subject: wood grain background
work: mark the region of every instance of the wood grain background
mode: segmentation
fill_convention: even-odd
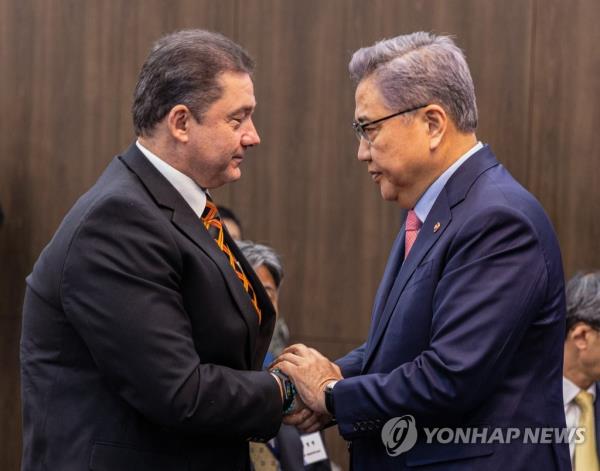
[[[353,114],[353,90],[346,67],[353,50],[383,38],[419,30],[453,34],[467,55],[476,85],[480,114],[479,139],[491,144],[500,160],[541,200],[559,232],[567,276],[579,269],[599,267],[600,144],[594,137],[600,124],[600,30],[597,26],[600,4],[597,0],[300,0],[0,0],[0,199],[6,218],[0,237],[0,470],[17,470],[20,464],[20,419],[18,349],[24,278],[70,206],[95,180],[111,158],[133,140],[130,110],[132,92],[140,67],[153,40],[164,33],[192,26],[220,31],[245,46],[258,62],[255,80],[257,101],[256,123],[263,142],[244,163],[242,181],[216,191],[216,200],[235,209],[243,220],[246,237],[271,245],[283,255],[286,273],[281,300],[282,313],[289,322],[294,341],[304,342],[335,358],[364,341],[368,328],[372,301],[389,249],[402,220],[399,208],[384,202],[355,156],[357,144],[350,126]],[[347,467],[345,444],[333,429],[326,434],[331,454],[340,465]]]

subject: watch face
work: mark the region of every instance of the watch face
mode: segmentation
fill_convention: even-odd
[[[325,407],[330,414],[334,415],[333,394],[333,385],[328,384],[325,389]]]

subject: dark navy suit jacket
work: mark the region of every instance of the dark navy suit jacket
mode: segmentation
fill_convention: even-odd
[[[386,269],[375,299],[370,330],[367,342],[338,361],[345,378],[334,388],[334,400],[340,433],[352,443],[352,464],[356,470],[412,469],[451,470],[483,469],[487,471],[528,469],[569,470],[568,444],[496,444],[427,443],[423,427],[565,427],[562,393],[562,353],[565,330],[564,280],[559,246],[553,229],[540,204],[497,161],[486,145],[465,162],[448,181],[431,210],[408,257],[404,260],[404,228],[393,245]],[[395,458],[387,454],[381,439],[381,429],[386,420],[406,414],[412,415],[417,423],[418,440],[412,449]]]

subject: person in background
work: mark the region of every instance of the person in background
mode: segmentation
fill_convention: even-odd
[[[237,241],[242,240],[243,236],[242,226],[240,220],[237,216],[230,208],[220,205],[219,205],[218,209],[221,219],[223,223],[226,227],[233,240]]]
[[[238,242],[238,246],[248,261],[252,266],[263,285],[277,313],[277,319],[274,332],[264,364],[265,369],[282,351],[289,341],[289,330],[285,321],[279,314],[279,293],[284,274],[280,257],[271,247],[246,240]],[[272,463],[276,461],[282,471],[299,471],[303,470],[318,471],[327,471],[331,469],[329,460],[323,460],[310,465],[304,466],[303,461],[303,446],[299,433],[295,427],[283,424],[277,436],[266,445],[262,444],[251,445],[251,457],[256,469],[261,469],[256,463],[270,460]]]
[[[566,293],[567,312],[566,323],[567,333],[564,346],[563,381],[563,396],[567,428],[585,427],[585,440],[581,443],[570,442],[571,459],[574,471],[599,471],[600,438],[598,431],[598,425],[600,421],[600,407],[597,407],[598,385],[600,378],[600,271],[576,274],[567,284]]]

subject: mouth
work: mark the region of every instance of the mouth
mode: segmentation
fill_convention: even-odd
[[[382,175],[382,173],[381,172],[369,171],[369,173],[373,181],[377,183],[380,179]]]
[[[244,160],[244,156],[242,155],[235,155],[232,157],[232,161],[237,162],[235,163],[239,164]]]

